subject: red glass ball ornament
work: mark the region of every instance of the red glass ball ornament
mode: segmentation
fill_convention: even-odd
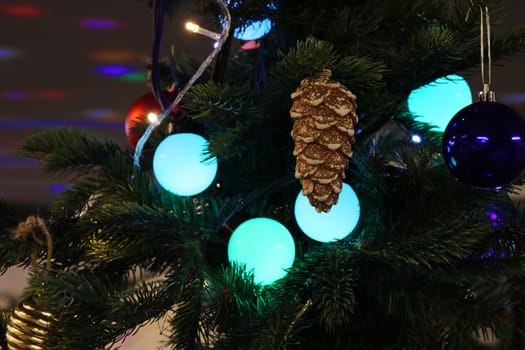
[[[135,100],[128,111],[125,122],[125,133],[129,143],[134,149],[144,132],[136,129],[137,126],[143,124],[148,124],[152,121],[148,121],[148,116],[153,112],[158,118],[163,110],[152,92],[148,92]],[[180,111],[180,107],[177,105],[171,111],[175,113]],[[169,95],[167,100],[171,101],[173,100],[173,96]]]

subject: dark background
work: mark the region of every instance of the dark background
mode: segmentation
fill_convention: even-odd
[[[132,102],[141,95],[149,91],[146,82],[144,65],[149,60],[153,35],[152,13],[141,0],[98,0],[82,1],[60,0],[29,0],[25,1],[1,0],[0,5],[0,196],[20,207],[32,210],[45,207],[58,194],[68,186],[64,179],[43,174],[37,161],[21,157],[17,151],[26,137],[42,129],[63,126],[85,128],[110,137],[120,144],[127,145],[124,130],[125,115]],[[492,89],[496,91],[498,101],[511,105],[525,115],[525,56],[517,56],[499,63],[505,66],[494,69]],[[182,24],[190,17],[181,12],[175,19],[166,22],[163,55],[168,55],[171,46],[177,51],[203,56],[211,49],[213,42],[207,38],[186,33]],[[506,0],[506,20],[494,30],[524,24],[525,5],[522,0]],[[124,64],[137,71],[132,82],[128,77],[111,77],[97,73],[96,68],[103,64]],[[468,80],[475,95],[480,88],[479,74],[473,74]],[[99,27],[92,27],[96,18]]]

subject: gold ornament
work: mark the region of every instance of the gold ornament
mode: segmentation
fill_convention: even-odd
[[[43,350],[47,348],[46,343],[49,334],[53,332],[53,328],[58,321],[50,313],[39,310],[32,298],[28,298],[21,303],[13,312],[8,321],[6,337],[8,350]]]
[[[358,121],[358,117],[356,113],[356,96],[340,83],[330,80],[331,71],[327,69],[322,69],[312,78],[303,79],[297,89],[291,96],[293,102],[290,113],[294,121],[291,135],[295,142],[293,154],[296,158],[295,177],[301,180],[303,195],[307,196],[311,205],[315,207],[318,212],[328,212],[337,203],[339,194],[342,189],[342,182],[352,154],[352,145],[355,141],[355,126]]]

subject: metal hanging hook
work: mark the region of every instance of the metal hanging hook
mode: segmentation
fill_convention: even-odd
[[[491,45],[491,37],[490,22],[489,9],[485,6],[484,8],[480,6],[480,45],[481,67],[481,74],[483,89],[479,94],[479,99],[482,101],[491,102],[495,101],[495,93],[489,89],[492,82],[492,68]],[[485,40],[487,47],[487,67],[485,67]]]

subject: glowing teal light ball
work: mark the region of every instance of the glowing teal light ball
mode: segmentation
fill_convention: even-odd
[[[246,266],[246,271],[253,271],[255,282],[264,285],[270,284],[286,275],[286,270],[292,266],[295,258],[295,243],[290,233],[286,227],[273,219],[262,217],[247,220],[237,227],[230,238],[228,245],[228,255],[229,261]]]
[[[313,206],[309,203],[308,198],[299,191],[295,204],[294,212],[297,223],[301,230],[309,237],[314,240],[321,242],[330,242],[344,238],[350,234],[358,224],[360,213],[360,205],[358,197],[350,185],[343,182],[342,191],[339,195],[338,203],[332,207],[329,212],[317,212]]]
[[[209,158],[205,153],[208,149],[208,141],[199,135],[191,133],[180,133],[171,135],[164,139],[158,146],[155,151],[153,159],[153,170],[155,177],[160,185],[165,189],[177,195],[184,196],[190,196],[198,194],[207,189],[214,180],[217,170],[217,161],[215,157]]]
[[[469,86],[465,79],[457,75],[449,75],[438,79],[411,92],[408,98],[408,110],[417,117],[420,121],[434,125],[437,131],[443,132],[454,115],[460,110],[472,103],[472,94]]]

